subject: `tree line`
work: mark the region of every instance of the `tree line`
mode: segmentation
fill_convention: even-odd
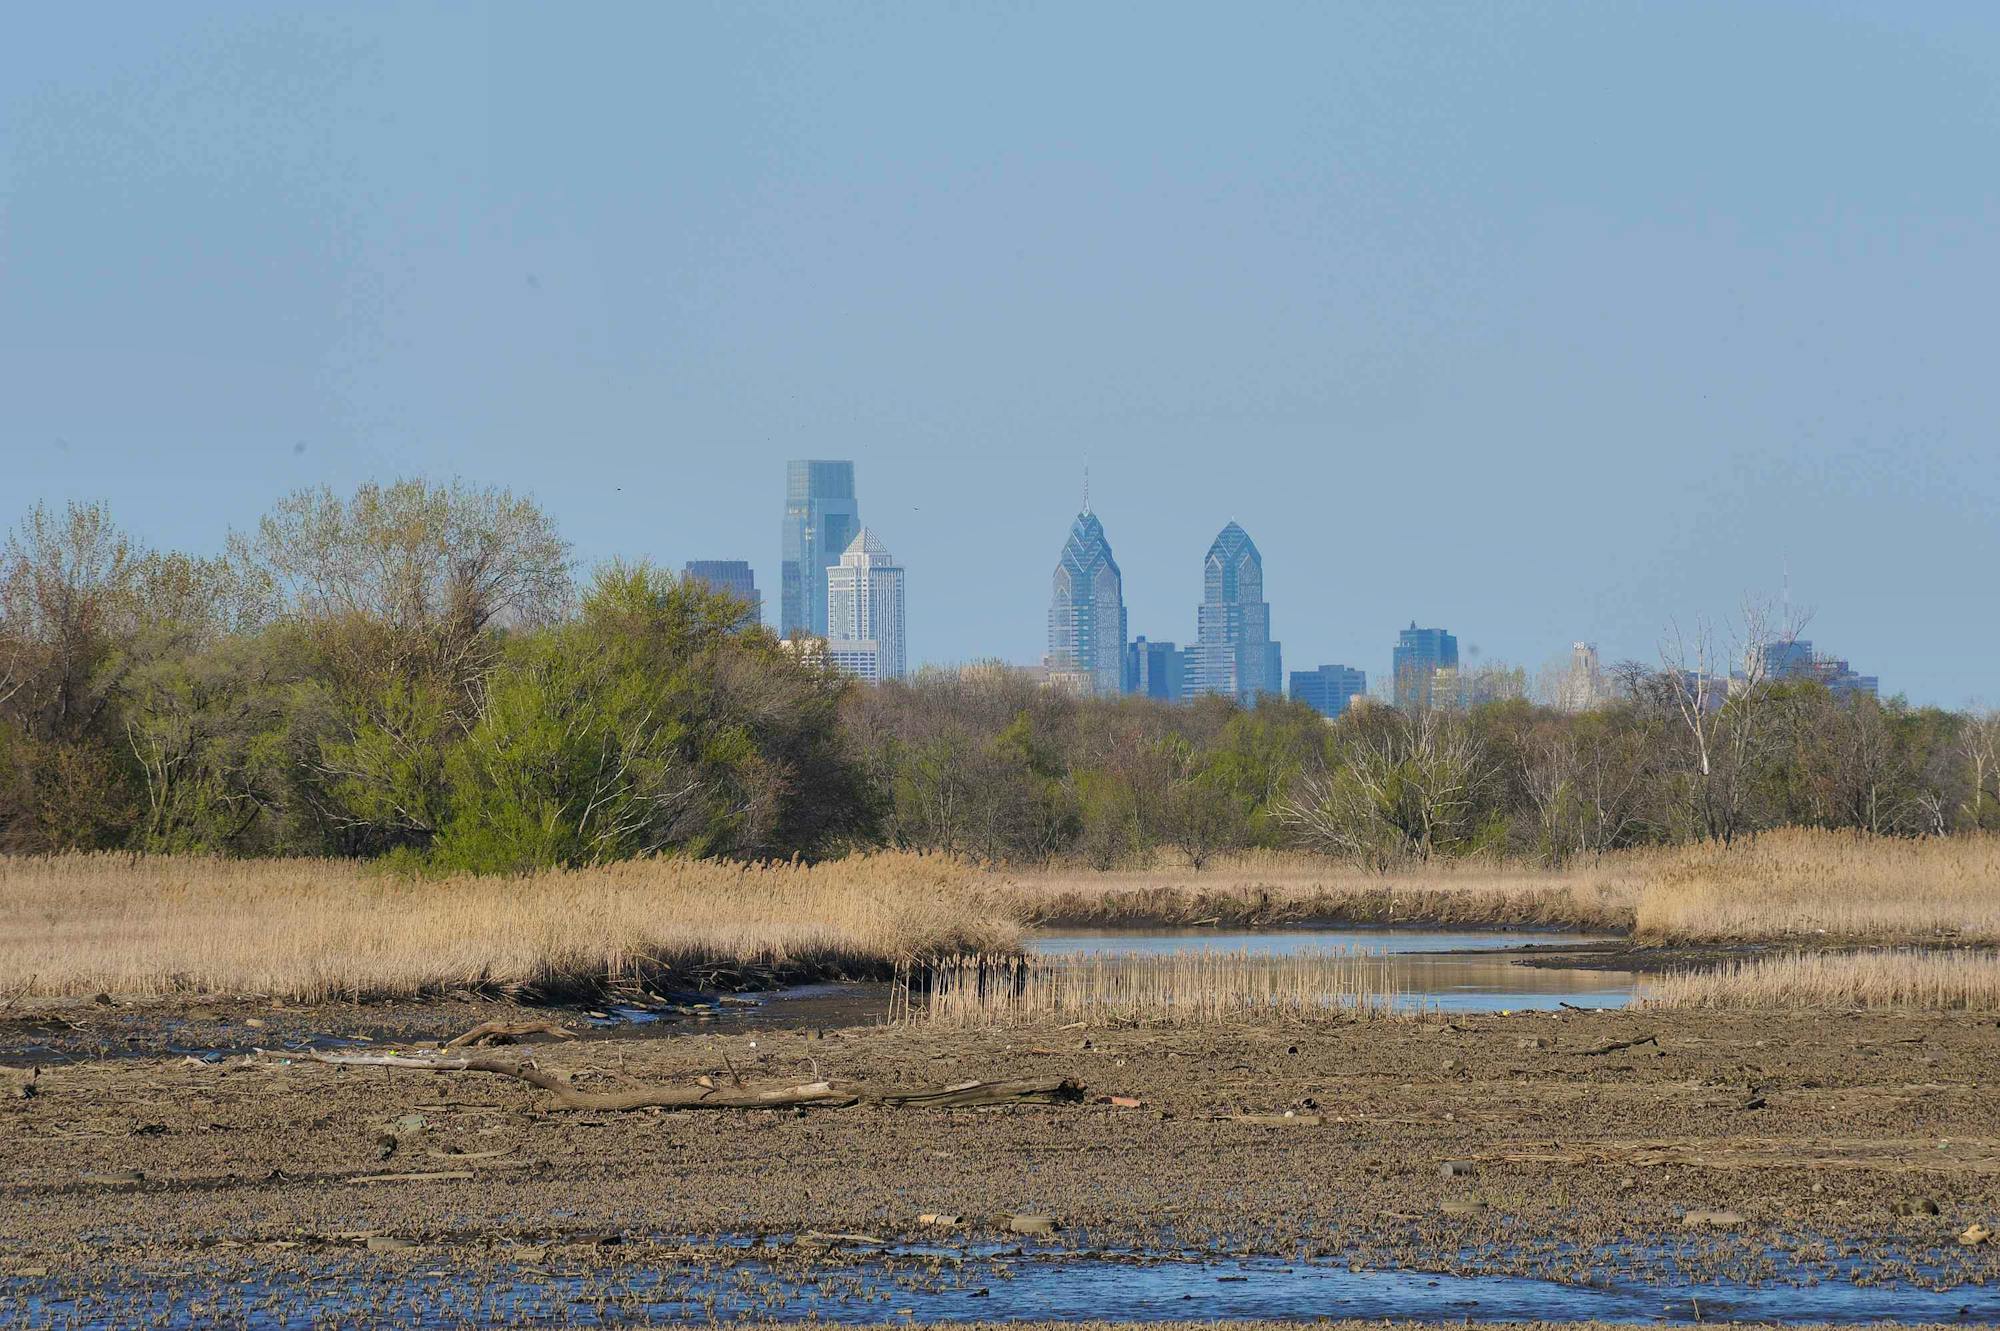
[[[662,853],[741,857],[826,856],[879,844],[942,851],[999,862],[1147,863],[1169,853],[1195,866],[1237,848],[1302,846],[1376,866],[1484,853],[1557,864],[1628,846],[1737,838],[1786,824],[1938,836],[2000,827],[2000,719],[1830,693],[1815,681],[1747,678],[1721,689],[1681,661],[1623,668],[1616,702],[1574,716],[1521,700],[1415,713],[1364,703],[1334,722],[1279,698],[1246,708],[1216,697],[1181,704],[1068,696],[999,666],[935,672],[864,688],[742,621],[744,606],[644,563],[612,563],[577,582],[568,545],[534,503],[501,490],[405,481],[339,496],[324,488],[294,493],[212,558],[141,549],[98,504],[30,510],[0,548],[0,851],[32,854],[70,849],[369,857],[412,871],[506,872]]]

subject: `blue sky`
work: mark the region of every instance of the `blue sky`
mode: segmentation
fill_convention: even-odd
[[[2000,701],[1995,516],[1999,510],[2000,6],[1398,4],[1226,5],[28,6],[10,12],[0,86],[0,521],[39,499],[102,498],[148,542],[210,550],[295,486],[423,473],[528,490],[558,517],[583,559],[749,557],[773,596],[784,459],[855,458],[864,516],[908,567],[912,660],[1040,656],[1048,586],[1090,458],[1094,500],[1124,571],[1133,632],[1191,637],[1204,548],[1232,516],[1258,541],[1288,669],[1338,660],[1381,673],[1400,625],[1443,623],[1486,657],[1537,665],[1587,637],[1609,658],[1653,656],[1665,625],[1777,590],[1785,565],[1814,639],[1918,702]]]

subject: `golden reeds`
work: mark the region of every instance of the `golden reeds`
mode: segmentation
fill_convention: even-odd
[[[1648,1007],[1728,1009],[1845,1009],[1890,1007],[1940,1011],[2000,1011],[2000,952],[1981,950],[1952,951],[1897,949],[1858,953],[1800,953],[1738,961],[1715,968],[1677,971],[1643,982],[1640,1002]]]
[[[1768,834],[1731,847],[1693,847],[1653,858],[1636,914],[1636,933],[1643,941],[1729,943],[1785,940],[1870,943],[2000,942],[2000,839],[1984,836],[1907,840],[1798,829]]]
[[[902,1016],[932,1024],[961,1027],[1044,1020],[1078,1020],[1183,1025],[1238,1021],[1344,1021],[1406,1010],[1389,962],[1384,956],[1345,949],[1329,949],[1274,956],[1239,952],[1197,951],[1163,954],[1093,952],[1055,956],[959,958],[928,966],[928,993],[914,996]]]
[[[370,874],[353,862],[90,855],[0,859],[0,997],[249,991],[307,1003],[331,998],[403,996],[463,986],[554,991],[640,978],[669,985],[724,966],[792,974],[877,972],[909,958],[1015,948],[1019,930],[971,902],[972,871],[944,857],[886,853],[809,866],[659,859],[523,877],[404,882]]]

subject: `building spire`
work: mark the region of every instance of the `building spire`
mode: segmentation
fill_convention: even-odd
[[[1089,460],[1087,452],[1084,456],[1083,471],[1083,495],[1082,512],[1087,515],[1091,512],[1090,495],[1090,481]]]

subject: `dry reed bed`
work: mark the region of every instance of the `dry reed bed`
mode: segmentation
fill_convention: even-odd
[[[1691,848],[1652,858],[1636,915],[1636,935],[1643,941],[1721,943],[1784,941],[1891,943],[2000,943],[2000,838],[1986,836],[1905,840],[1794,829],[1730,847]]]
[[[1044,1020],[1112,1021],[1161,1025],[1197,1025],[1236,1021],[1345,1021],[1410,1012],[1386,958],[1354,950],[1328,949],[1279,956],[1207,951],[1168,954],[1086,953],[1052,957],[973,957],[944,961],[928,968],[929,992],[913,999],[900,1016],[934,1025],[972,1027]]]
[[[585,990],[625,980],[686,984],[719,968],[783,976],[878,973],[911,958],[1017,948],[1019,930],[970,903],[971,871],[939,856],[876,855],[817,865],[748,865],[661,859],[524,877],[405,882],[372,875],[352,862],[70,855],[50,858],[0,858],[0,997],[201,992],[261,993],[296,1002],[409,996],[469,985],[543,993]]]
[[[1716,968],[1678,971],[1644,982],[1640,1000],[1646,1007],[1721,1009],[1827,1009],[1904,1008],[1931,1011],[2000,1012],[2000,952],[1980,950],[1940,951],[1898,949],[1863,953],[1800,953],[1732,962]]]

